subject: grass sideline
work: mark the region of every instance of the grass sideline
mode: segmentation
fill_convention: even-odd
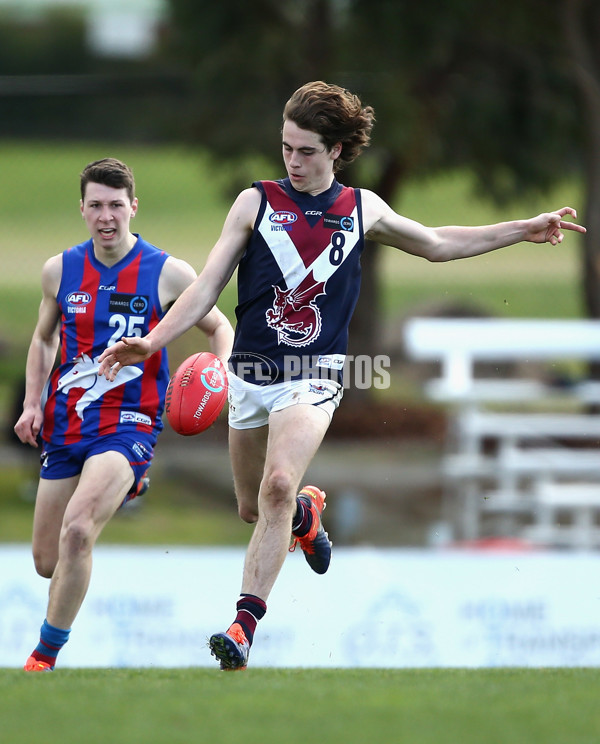
[[[217,668],[159,669],[59,669],[51,674],[26,674],[19,670],[0,670],[0,717],[3,741],[12,744],[27,744],[38,735],[51,744],[106,744],[136,744],[233,743],[258,744],[325,742],[329,744],[363,744],[372,740],[394,744],[522,744],[533,741],[548,744],[596,744],[600,739],[600,717],[596,714],[600,685],[596,669],[319,669],[249,669],[245,673],[220,673]]]

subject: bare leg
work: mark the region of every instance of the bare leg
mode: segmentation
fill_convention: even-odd
[[[58,560],[59,541],[65,510],[79,480],[79,476],[56,480],[40,479],[36,498],[33,525],[32,549],[36,571],[45,578],[51,578]]]
[[[329,425],[329,417],[325,412],[309,405],[299,404],[271,414],[269,418],[268,435],[265,427],[253,430],[230,430],[230,452],[240,516],[247,521],[256,523],[246,554],[240,598],[236,605],[237,613],[235,620],[227,631],[214,634],[209,641],[211,652],[219,661],[222,670],[245,670],[257,622],[264,616],[268,597],[285,560],[290,542],[292,519],[296,509],[296,496],[301,478],[318,448]]]
[[[58,559],[51,580],[47,619],[50,624],[59,628],[70,628],[79,610],[88,588],[92,565],[92,549],[103,528],[121,504],[133,481],[133,475],[127,459],[119,452],[106,452],[90,458],[86,461],[78,484],[65,510],[58,547]]]
[[[271,414],[269,422],[269,431],[265,464],[258,499],[258,520],[246,554],[242,586],[242,592],[255,595],[266,601],[278,576],[288,551],[291,532],[291,524],[295,509],[295,501],[302,477],[320,445],[329,425],[329,417],[322,411],[309,405],[296,405]]]
[[[229,433],[229,448],[233,474],[235,490],[240,518],[249,523],[255,523],[258,518],[258,496],[263,476],[267,449],[268,426],[241,430],[230,428]]]

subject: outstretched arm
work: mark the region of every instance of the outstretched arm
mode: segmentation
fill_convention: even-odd
[[[180,259],[170,256],[165,263],[161,272],[158,289],[162,307],[166,309],[173,305],[178,298],[196,279],[196,274],[193,268],[186,262]],[[233,329],[228,319],[215,305],[196,325],[207,337],[212,352],[224,362],[228,361],[232,349],[234,334]]]
[[[215,306],[203,319],[196,324],[198,328],[204,332],[207,337],[209,342],[210,350],[226,364],[231,354],[233,345],[234,333],[232,326],[226,316]]]
[[[411,254],[423,257],[431,261],[445,261],[475,256],[524,241],[537,243],[550,242],[553,246],[562,242],[565,229],[585,234],[585,227],[566,220],[567,216],[576,217],[576,211],[569,206],[528,219],[511,221],[483,226],[448,226],[431,228],[397,214],[379,197],[372,192],[362,191],[365,232],[368,238],[377,242],[395,247]]]
[[[114,380],[119,370],[124,366],[142,362],[195,325],[209,334],[216,333],[211,340],[211,348],[218,349],[213,352],[222,358],[229,355],[228,340],[224,340],[222,318],[216,315],[208,317],[222,290],[231,277],[242,256],[253,227],[260,202],[260,195],[257,189],[251,188],[241,193],[234,203],[227,217],[220,237],[212,250],[200,275],[183,291],[163,318],[146,337],[125,338],[106,349],[100,357],[99,374],[103,374],[108,380]]]

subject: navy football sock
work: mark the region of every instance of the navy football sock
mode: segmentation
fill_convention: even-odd
[[[294,536],[301,537],[305,536],[309,532],[312,525],[312,512],[310,506],[303,497],[296,497],[297,511],[292,523],[292,533]]]

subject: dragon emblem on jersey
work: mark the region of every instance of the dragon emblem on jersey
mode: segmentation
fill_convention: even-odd
[[[321,331],[321,313],[315,302],[316,297],[325,293],[325,282],[315,280],[312,272],[296,287],[285,290],[273,284],[275,296],[272,308],[266,311],[267,325],[278,333],[278,343],[283,343],[295,347],[303,347],[317,339]]]
[[[88,355],[84,353],[75,359],[75,363],[71,370],[59,378],[56,388],[65,394],[74,388],[81,388],[85,390],[77,402],[75,408],[78,417],[83,420],[83,412],[86,407],[100,398],[109,390],[136,378],[142,374],[142,370],[134,366],[125,367],[120,372],[118,380],[109,381],[103,376],[98,375],[99,362],[97,356],[94,360]],[[121,380],[121,372],[125,374]]]

